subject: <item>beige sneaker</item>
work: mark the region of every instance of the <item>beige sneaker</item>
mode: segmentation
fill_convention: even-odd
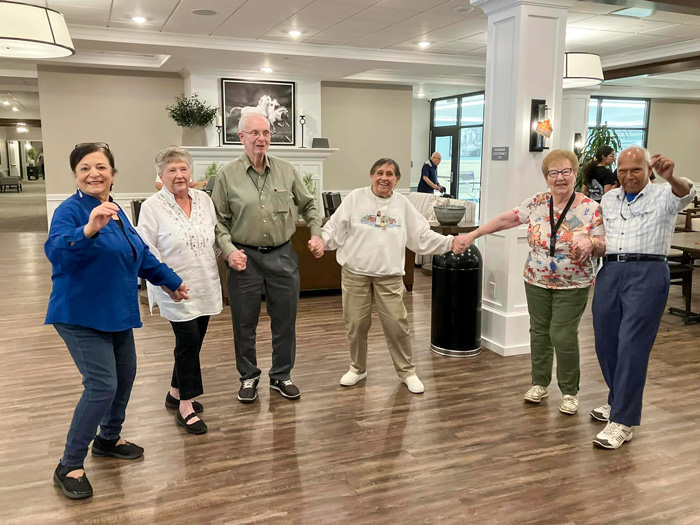
[[[577,396],[569,395],[563,395],[562,400],[559,407],[560,412],[571,415],[575,414],[577,412],[579,404],[578,401]]]
[[[419,394],[424,392],[424,386],[418,377],[414,374],[402,380],[407,386],[409,391],[415,394]]]
[[[542,386],[538,385],[534,385],[525,393],[524,398],[527,401],[533,403],[539,403],[541,400],[549,395],[547,387]]]
[[[608,403],[602,406],[594,409],[590,412],[591,417],[598,421],[607,422],[610,416],[611,407]]]
[[[340,385],[348,387],[348,386],[352,386],[356,384],[361,380],[367,378],[367,372],[359,374],[355,373],[351,370],[350,370],[340,378]]]

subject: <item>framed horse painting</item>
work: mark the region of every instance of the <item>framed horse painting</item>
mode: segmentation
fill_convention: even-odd
[[[270,122],[271,138],[271,144],[295,146],[295,83],[280,81],[256,81],[221,78],[221,85],[223,128],[223,144],[240,144],[238,122],[243,115],[252,113],[261,114]]]

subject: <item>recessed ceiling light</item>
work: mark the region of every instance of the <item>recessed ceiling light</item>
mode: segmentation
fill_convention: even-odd
[[[292,37],[294,37],[295,38],[300,36],[301,35],[301,31],[295,30],[290,30],[288,34]]]
[[[146,22],[146,18],[139,16],[134,16],[133,18],[132,16],[132,21],[136,23],[141,24]]]
[[[619,10],[611,13],[611,14],[615,15],[631,17],[640,18],[645,18],[650,16],[655,13],[655,9],[631,7],[633,8],[628,8]]]
[[[195,9],[191,11],[192,14],[202,16],[213,16],[219,13],[216,11],[208,9]]]
[[[418,44],[420,48],[422,48],[424,49],[430,46],[430,42],[424,41],[423,41]]]
[[[425,97],[425,93],[417,93],[417,97],[421,98]]]
[[[455,11],[464,13],[473,11],[474,7],[470,5],[459,5],[454,8]]]
[[[9,106],[11,104],[6,100],[1,103],[5,106]]]
[[[264,67],[260,68],[260,71],[266,73],[272,73],[273,71],[274,70],[270,67]]]
[[[20,110],[16,107],[12,107],[12,111],[17,112]]]

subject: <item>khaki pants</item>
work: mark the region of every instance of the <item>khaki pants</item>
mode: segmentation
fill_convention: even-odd
[[[402,276],[374,277],[359,275],[342,268],[342,303],[351,356],[351,370],[358,374],[366,372],[367,352],[367,338],[371,323],[372,302],[374,298],[391,357],[398,375],[402,379],[415,374],[415,367],[412,362],[412,354],[406,309],[403,302],[404,286]]]

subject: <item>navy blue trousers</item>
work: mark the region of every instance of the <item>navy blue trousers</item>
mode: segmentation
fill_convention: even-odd
[[[592,305],[596,352],[604,378],[609,388],[608,403],[611,407],[610,421],[630,426],[639,425],[641,420],[642,400],[649,358],[667,302],[670,280],[668,264],[662,261],[647,261],[643,262],[613,262],[604,264],[597,277]]]
[[[55,329],[63,339],[83,379],[83,393],[76,407],[68,434],[61,464],[67,467],[82,468],[90,443],[95,437],[99,425],[100,437],[106,440],[119,440],[126,410],[136,373],[136,355],[132,329],[116,332],[105,332],[81,326],[64,324],[54,324]]]

